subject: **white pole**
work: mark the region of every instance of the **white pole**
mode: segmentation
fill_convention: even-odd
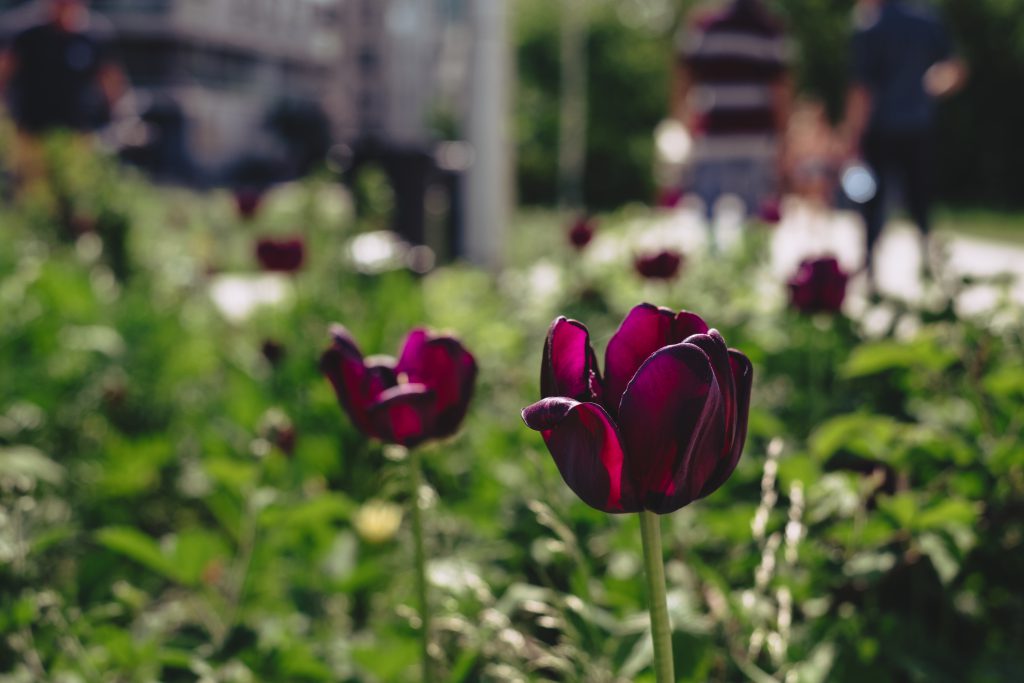
[[[508,127],[509,73],[506,0],[477,0],[474,4],[475,42],[475,58],[472,65],[472,92],[469,115],[469,139],[474,151],[473,162],[466,175],[464,254],[472,263],[492,268],[501,267],[504,250],[504,241],[511,204],[511,182]]]

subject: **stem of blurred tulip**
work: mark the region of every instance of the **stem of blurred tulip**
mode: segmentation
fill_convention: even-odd
[[[414,541],[414,558],[418,604],[421,623],[420,629],[422,649],[422,679],[424,683],[433,683],[433,669],[430,659],[430,643],[431,623],[428,603],[426,566],[420,493],[422,485],[422,471],[420,455],[416,448],[409,451],[409,462],[412,488],[411,507],[412,528]]]
[[[657,514],[644,510],[639,513],[643,551],[654,652],[654,665],[657,683],[675,683],[674,667],[671,638],[671,630],[668,617],[662,546],[660,528],[660,519]]]

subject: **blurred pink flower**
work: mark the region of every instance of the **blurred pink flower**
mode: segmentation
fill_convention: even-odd
[[[684,256],[681,252],[671,249],[667,249],[656,253],[639,254],[635,259],[634,264],[636,270],[643,278],[652,279],[671,280],[677,277],[684,261]]]
[[[455,337],[433,334],[423,329],[413,329],[407,337],[398,360],[385,356],[364,357],[345,327],[336,324],[331,327],[332,345],[323,353],[320,363],[321,371],[330,381],[342,406],[358,429],[366,435],[386,442],[412,447],[426,440],[446,437],[455,433],[466,414],[474,389],[477,367],[473,356]]]
[[[845,297],[848,276],[841,268],[835,257],[824,257],[815,259],[805,259],[788,282],[791,304],[798,310],[805,313],[826,312],[839,312]]]
[[[777,198],[768,199],[761,203],[758,212],[758,217],[762,222],[773,225],[779,223],[782,217],[781,212],[781,201]]]
[[[581,250],[587,246],[592,240],[596,231],[596,220],[586,214],[582,214],[575,219],[568,232],[568,238],[571,245],[577,250]]]
[[[305,257],[305,248],[304,241],[301,237],[285,238],[286,239],[263,238],[258,241],[256,247],[256,257],[264,270],[278,272],[294,272],[302,268]]]

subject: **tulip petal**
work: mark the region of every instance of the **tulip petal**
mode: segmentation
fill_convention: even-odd
[[[684,311],[677,314],[668,309],[654,306],[644,302],[632,309],[608,344],[605,361],[605,390],[603,402],[612,416],[618,415],[623,394],[630,381],[645,361],[661,348],[678,343],[693,334],[706,333],[709,329],[702,319],[695,314]]]
[[[589,333],[586,327],[577,321],[560,317],[552,323],[545,343],[540,380],[542,397],[563,396],[585,402],[597,400],[601,392],[601,379],[595,355],[590,345]]]
[[[436,415],[433,437],[445,437],[454,433],[462,422],[472,396],[477,372],[477,366],[474,358],[458,340],[448,336],[432,337],[422,330],[412,330],[406,341],[395,371],[400,375],[405,375],[409,382],[425,385],[434,395]]]
[[[397,366],[399,372],[408,372],[410,367],[418,365],[418,359],[422,351],[424,345],[430,338],[428,331],[422,328],[414,328],[408,334],[403,343]]]
[[[746,441],[753,374],[753,368],[749,359],[741,352],[734,349],[729,349],[729,358],[735,389],[735,425],[727,456],[720,463],[702,490],[699,497],[705,497],[719,488],[731,475],[735,469],[741,456]]]
[[[609,342],[606,350],[605,363],[605,404],[612,416],[618,414],[622,396],[629,382],[644,362],[658,350],[670,344],[674,319],[674,313],[668,309],[656,307],[644,302],[631,310]]]
[[[624,455],[618,431],[605,410],[596,403],[582,403],[563,397],[552,397],[544,399],[522,410],[523,421],[532,429],[540,431],[564,481],[584,502],[596,509],[611,513],[634,512],[639,510],[632,483],[624,471]]]
[[[434,393],[426,385],[415,383],[407,383],[395,386],[382,393],[377,403],[370,407],[369,416],[376,430],[385,441],[402,445],[408,447],[412,447],[433,436],[437,413]]]
[[[358,429],[369,436],[381,437],[370,418],[368,410],[378,401],[382,392],[395,385],[397,381],[393,370],[385,363],[379,362],[367,365],[358,347],[346,329],[340,325],[331,325],[332,345],[321,356],[320,367],[331,383],[342,406]]]
[[[729,351],[724,339],[717,330],[712,329],[706,334],[695,334],[684,340],[701,348],[708,356],[723,399],[725,430],[722,456],[727,460],[736,428],[736,393],[732,363]]]
[[[709,328],[706,322],[697,314],[683,310],[678,313],[675,318],[674,329],[674,338],[671,343],[676,343],[685,339],[695,334],[705,334],[709,332]]]
[[[662,348],[649,358],[636,373],[622,397],[619,424],[629,458],[626,464],[643,507],[661,514],[673,511],[695,500],[720,458],[724,429],[721,393],[707,354],[697,346],[686,342]]]

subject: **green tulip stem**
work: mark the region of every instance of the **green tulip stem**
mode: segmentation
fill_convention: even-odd
[[[414,545],[414,558],[418,606],[421,623],[420,628],[422,651],[422,679],[424,683],[433,683],[434,679],[430,656],[431,621],[428,600],[427,577],[420,492],[422,487],[422,469],[418,449],[411,449],[409,455],[412,493],[410,502]]]
[[[653,512],[644,510],[639,513],[648,598],[654,653],[654,664],[657,683],[675,683],[670,623],[669,625],[660,525],[660,518]]]

